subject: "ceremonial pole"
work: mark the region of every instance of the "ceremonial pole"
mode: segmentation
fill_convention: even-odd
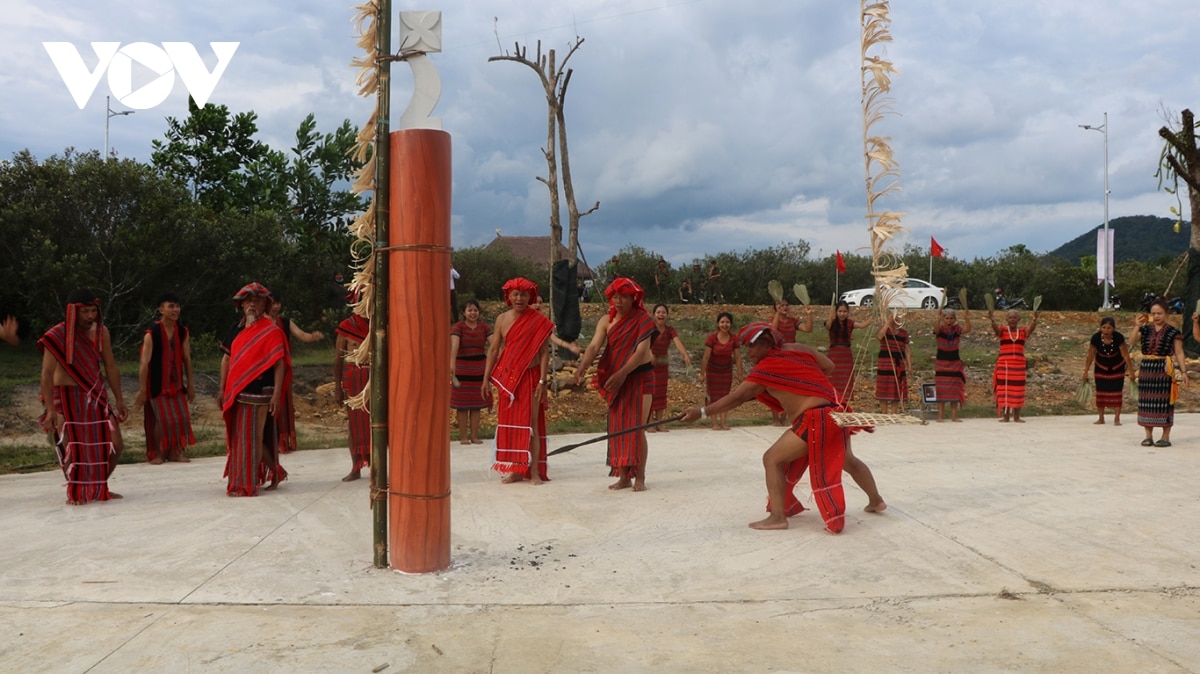
[[[389,483],[388,496],[390,562],[393,569],[410,573],[427,573],[450,567],[450,501],[449,404],[451,372],[449,366],[449,302],[451,187],[451,144],[449,134],[442,130],[440,120],[429,116],[440,95],[440,82],[427,53],[441,51],[441,12],[400,12],[400,59],[408,62],[414,74],[413,97],[390,138],[390,229],[387,247],[389,260],[388,297],[392,310],[387,319],[389,363],[387,386],[390,393],[388,408]]]

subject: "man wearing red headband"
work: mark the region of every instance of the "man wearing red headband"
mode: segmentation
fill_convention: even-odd
[[[505,475],[501,482],[506,484],[527,479],[537,486],[548,479],[545,446],[545,393],[549,363],[548,341],[553,330],[553,323],[532,306],[540,301],[536,284],[523,278],[514,278],[505,283],[502,289],[510,309],[496,318],[494,329],[494,337],[488,349],[481,392],[486,399],[491,397],[490,385],[494,384],[499,392],[495,458],[492,469]]]
[[[791,491],[807,467],[811,469],[810,477],[814,496],[828,530],[835,534],[843,530],[845,510],[841,474],[844,467],[872,500],[866,511],[877,512],[886,507],[875,488],[874,479],[866,465],[854,458],[849,449],[849,429],[839,428],[830,414],[841,409],[835,403],[837,396],[827,377],[835,365],[828,358],[805,344],[788,344],[786,349],[780,348],[783,336],[762,321],[746,326],[738,335],[755,365],[742,383],[731,393],[704,407],[692,407],[685,411],[684,423],[706,418],[708,414],[726,412],[755,397],[774,411],[783,411],[791,421],[791,427],[763,455],[770,516],[750,524],[753,529],[788,529],[787,517],[804,510]]]
[[[112,352],[109,331],[101,322],[99,296],[90,290],[80,289],[69,294],[65,321],[53,326],[37,343],[43,354],[40,383],[41,398],[46,412],[40,421],[54,445],[67,481],[67,503],[73,505],[122,497],[108,490],[108,482],[124,446],[117,422],[124,421],[128,414],[122,398],[119,373]],[[116,401],[115,410],[109,403],[105,386],[106,378]]]
[[[658,330],[641,303],[645,292],[633,280],[618,276],[605,291],[610,307],[609,312],[598,321],[593,338],[583,355],[574,377],[577,386],[600,348],[604,350],[597,367],[596,384],[609,406],[608,430],[610,434],[647,423],[651,412],[654,379],[651,343]],[[645,432],[640,431],[616,436],[608,440],[608,464],[619,480],[608,487],[614,490],[632,487],[634,491],[645,491],[645,472],[648,450]]]
[[[280,412],[282,391],[290,384],[291,372],[290,355],[284,333],[269,316],[269,291],[259,283],[249,283],[233,297],[244,318],[232,328],[222,346],[225,353],[221,362],[219,395],[226,427],[228,457],[224,475],[228,478],[227,491],[228,496],[257,496],[259,484],[269,481],[268,491],[275,489],[288,475],[279,463],[276,425],[272,416]]]

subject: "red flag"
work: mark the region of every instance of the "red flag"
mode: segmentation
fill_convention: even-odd
[[[846,272],[846,268],[844,260],[842,255],[839,250],[836,254],[836,266],[838,274],[843,274]]]
[[[931,235],[931,248],[930,253],[931,257],[941,258],[945,252],[943,248],[937,243],[935,239]]]

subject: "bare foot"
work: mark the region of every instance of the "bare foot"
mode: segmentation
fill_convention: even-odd
[[[110,499],[122,499],[123,495],[120,494],[115,492],[110,491],[109,494]]]
[[[154,459],[147,461],[151,465],[160,465],[164,463],[162,459],[158,457],[155,457]]]
[[[243,496],[243,494],[239,492],[233,492],[231,493],[227,493],[228,498],[229,497],[239,497]]]
[[[175,457],[171,458],[171,460],[176,462],[187,463],[191,462],[191,459],[187,456],[182,454]]]
[[[469,445],[473,443],[468,439],[464,439],[460,440],[460,445]]]
[[[361,478],[360,470],[353,470],[340,480],[344,482],[348,482],[357,480]]]
[[[998,420],[1001,423],[1008,423],[1010,419],[1006,418],[1002,418]]]
[[[77,506],[81,506],[85,504],[85,502],[83,501],[74,501],[69,499],[64,502],[68,505]]]
[[[1025,420],[1018,418],[1014,418],[1013,421],[1015,423],[1025,423]]]
[[[476,437],[473,441],[473,444],[484,444],[483,441],[477,438]]]
[[[608,490],[619,490],[629,488],[631,487],[631,483],[626,477],[625,479],[621,479],[617,482],[609,485]]]
[[[660,432],[664,433],[669,432],[669,428],[665,427],[658,427],[658,432]]]
[[[952,418],[952,420],[950,421],[957,423],[962,422],[962,420],[958,418]]]
[[[277,479],[272,479],[269,485],[264,488],[264,491],[273,491],[277,489],[281,481]]]
[[[788,522],[786,518],[780,518],[778,519],[773,516],[769,516],[762,520],[750,523],[748,527],[758,530],[783,530],[788,528]]]
[[[525,478],[519,473],[509,473],[502,478],[501,483],[504,484],[510,484],[522,481]]]
[[[648,433],[653,433],[658,432],[658,431],[657,427],[652,427],[648,429],[645,431]]]
[[[937,423],[943,423],[945,419],[939,418],[937,419]]]
[[[544,483],[536,473],[531,473],[531,478],[530,476],[529,482],[533,485],[540,485]]]
[[[634,481],[633,490],[635,492],[640,492],[648,490],[644,480],[639,479]]]
[[[1114,419],[1113,425],[1116,426],[1120,426],[1122,425],[1119,419]]]
[[[1094,422],[1093,421],[1093,425],[1104,425],[1105,423],[1104,419],[1100,419]]]
[[[864,511],[867,512],[878,513],[883,511],[887,509],[887,505],[882,499],[877,502],[873,502],[864,508]]]

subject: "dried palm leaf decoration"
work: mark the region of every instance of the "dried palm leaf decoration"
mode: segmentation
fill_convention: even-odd
[[[352,191],[357,194],[370,191],[372,195],[366,209],[350,224],[350,231],[354,238],[351,248],[353,271],[349,289],[357,298],[352,305],[353,313],[370,320],[373,305],[375,260],[372,253],[375,247],[375,163],[367,160],[373,155],[379,108],[377,99],[366,123],[361,128],[351,152],[360,165],[353,181]],[[352,21],[358,36],[356,44],[364,53],[351,60],[351,67],[358,69],[356,81],[359,96],[376,96],[379,89],[378,47],[376,26],[379,19],[380,6],[376,0],[368,0],[354,8],[356,13]],[[370,363],[371,340],[363,340],[356,350],[346,355],[348,361],[364,366]],[[354,409],[367,409],[371,394],[371,383],[369,379],[362,392],[346,400],[346,405]]]
[[[872,128],[893,111],[893,99],[889,96],[891,77],[899,72],[885,56],[883,45],[892,42],[888,0],[860,0],[861,36],[863,129],[868,225],[872,260],[872,272],[877,290],[875,307],[881,317],[887,313],[891,301],[907,276],[907,267],[891,246],[896,235],[905,230],[900,223],[903,213],[880,209],[879,199],[899,189],[899,170],[890,145],[890,137],[878,135]]]

